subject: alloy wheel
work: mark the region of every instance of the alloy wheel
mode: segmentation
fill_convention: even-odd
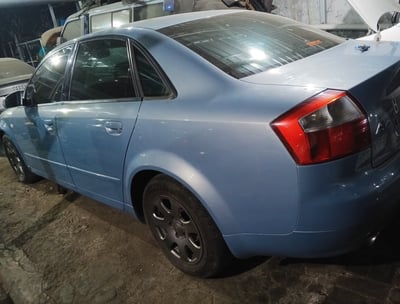
[[[168,196],[160,196],[158,200],[154,204],[152,208],[152,220],[158,237],[168,249],[173,256],[188,263],[197,263],[201,258],[203,253],[202,242],[199,231],[192,219],[190,215],[182,205],[174,199]]]
[[[17,175],[20,180],[23,180],[25,176],[24,167],[23,168],[24,165],[22,160],[18,152],[15,148],[11,142],[7,141],[4,143],[5,153],[11,166]]]

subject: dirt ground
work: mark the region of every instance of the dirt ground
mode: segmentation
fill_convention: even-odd
[[[152,238],[146,226],[134,220],[128,215],[112,209],[88,198],[70,192],[66,195],[57,194],[54,183],[44,180],[29,186],[18,183],[5,157],[0,156],[0,277],[5,289],[11,296],[16,304],[24,303],[200,303],[220,304],[227,303],[351,303],[383,304],[400,303],[400,248],[398,241],[400,222],[392,224],[374,246],[337,258],[317,260],[278,258],[256,258],[235,263],[231,270],[220,278],[203,280],[187,276],[174,268],[164,257]]]

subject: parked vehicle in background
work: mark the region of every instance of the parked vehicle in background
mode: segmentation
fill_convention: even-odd
[[[168,10],[165,10],[163,0],[143,0],[128,4],[119,2],[87,9],[86,8],[68,17],[65,23],[60,36],[60,43],[74,39],[85,34],[96,32],[108,28],[117,28],[123,25],[131,22],[165,15],[169,14]]]
[[[86,35],[57,47],[44,58],[26,88],[23,105],[8,109],[0,115],[0,133],[8,160],[21,182],[32,182],[41,176],[82,194],[133,214],[148,225],[164,253],[175,266],[189,274],[204,277],[215,275],[229,264],[231,255],[240,258],[261,255],[316,257],[335,255],[354,249],[375,237],[398,209],[400,192],[400,118],[398,111],[400,96],[399,60],[400,44],[347,40],[279,16],[246,10],[220,10],[174,15],[144,20],[122,28]]]
[[[197,11],[221,9],[226,9],[231,7],[244,8],[266,12],[270,12],[276,8],[273,4],[273,0],[250,0],[246,1],[228,0],[199,0],[195,1],[181,0],[144,0],[140,1],[122,1],[106,5],[90,8],[86,8],[68,17],[60,36],[58,44],[78,37],[87,34],[110,28],[117,28],[125,24],[151,18],[172,14],[176,14]]]
[[[372,33],[364,37],[359,38],[362,40],[400,41],[400,27],[399,23],[400,11],[400,5],[398,0],[348,0],[349,3],[369,27]]]
[[[9,95],[15,92],[23,92],[25,88],[27,83],[31,77],[35,69],[30,65],[20,60],[13,58],[0,58],[0,112],[4,111],[4,99]],[[14,94],[15,98],[20,99],[20,95]]]
[[[57,46],[57,42],[62,30],[62,26],[57,26],[59,27],[55,27],[48,30],[42,34],[40,39],[41,45],[42,46],[38,54],[38,57],[39,61],[44,58],[44,56],[56,46]]]

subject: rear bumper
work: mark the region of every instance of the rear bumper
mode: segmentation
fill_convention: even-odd
[[[316,258],[334,256],[354,250],[360,247],[376,236],[383,226],[372,228],[365,226],[363,227],[354,227],[350,229],[333,231],[313,232],[302,232],[296,231],[287,235],[262,235],[248,234],[225,236],[225,240],[233,255],[239,258],[247,258],[253,256],[280,256],[291,257]]]
[[[242,233],[223,236],[227,244],[235,256],[241,258],[260,255],[271,256],[308,257],[312,258],[338,255],[355,249],[366,243],[371,237],[375,236],[398,215],[400,204],[400,157],[397,157],[379,168],[371,168],[366,165],[355,167],[355,159],[347,158],[326,166],[298,168],[299,184],[298,220],[295,228],[291,233],[285,234],[251,233]]]

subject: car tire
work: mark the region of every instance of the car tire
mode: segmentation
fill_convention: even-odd
[[[8,136],[4,135],[2,139],[5,154],[7,158],[19,181],[27,184],[32,183],[39,180],[41,178],[30,171],[30,170],[26,165],[23,159],[17,149]]]
[[[176,181],[164,175],[156,175],[149,183],[145,189],[144,196],[144,214],[146,221],[150,228],[154,237],[162,249],[162,250],[175,267],[188,274],[199,277],[212,277],[221,273],[232,260],[232,256],[224,241],[220,232],[212,219],[207,212],[193,194]]]

